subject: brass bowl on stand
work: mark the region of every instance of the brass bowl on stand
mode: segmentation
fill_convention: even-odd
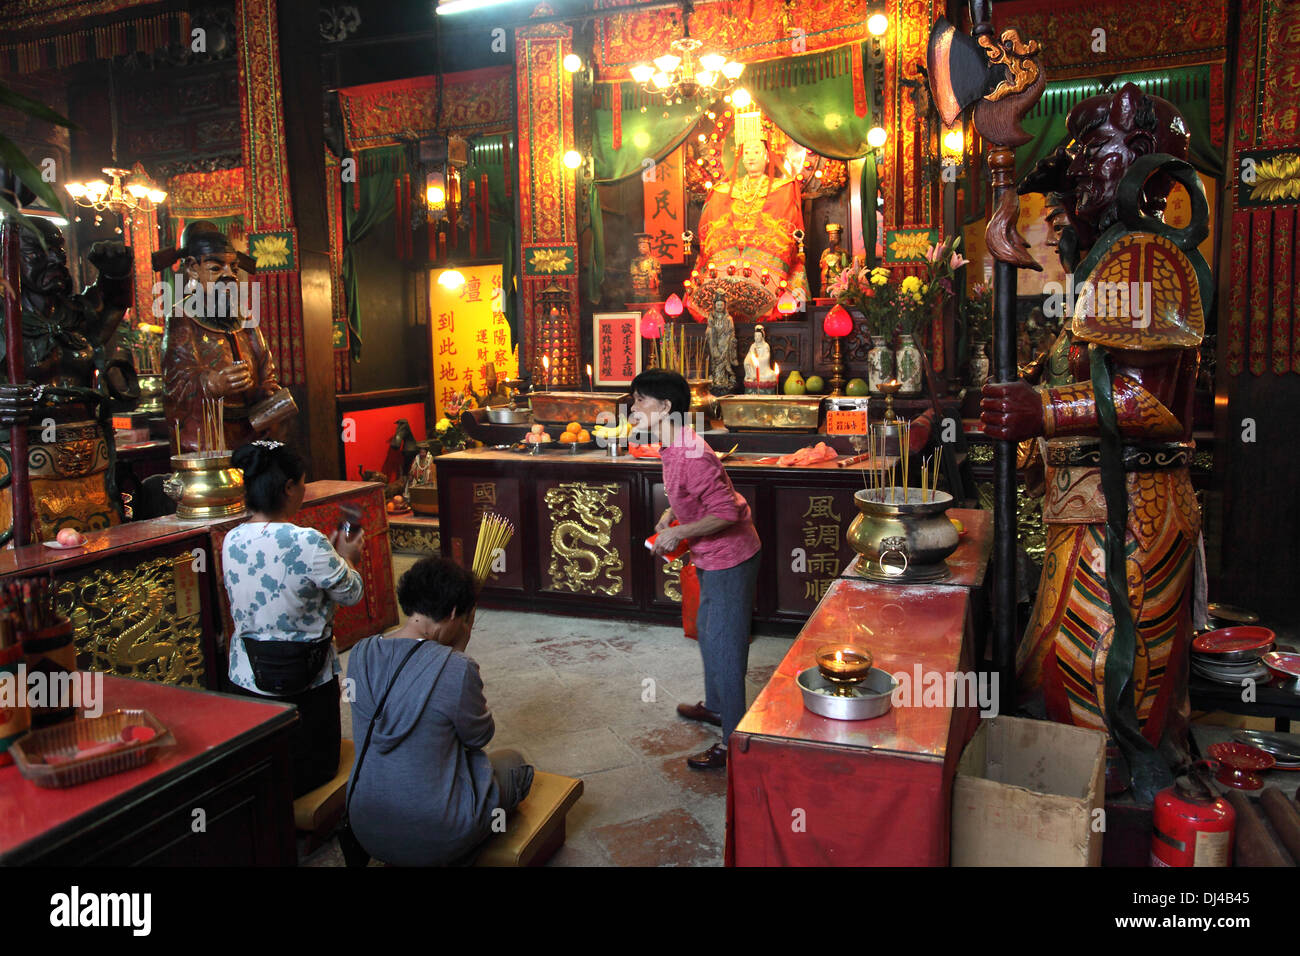
[[[230,451],[215,452],[194,452],[171,456],[171,462],[174,472],[164,481],[164,492],[177,502],[177,517],[186,520],[202,519],[206,520],[238,516],[245,512],[243,471],[232,466]]]
[[[706,420],[715,420],[721,417],[716,400],[711,393],[711,380],[707,378],[701,379],[688,379],[691,398],[690,413],[702,413]]]
[[[860,574],[871,579],[896,583],[923,583],[945,580],[949,573],[944,560],[956,550],[959,544],[959,533],[945,514],[955,501],[947,492],[922,492],[920,488],[857,490],[854,501],[859,511],[845,534],[851,546],[862,557]]]

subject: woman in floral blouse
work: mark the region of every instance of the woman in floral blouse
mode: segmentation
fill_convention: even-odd
[[[362,578],[356,567],[365,536],[358,530],[345,539],[339,530],[330,535],[292,523],[305,494],[305,466],[299,455],[281,443],[262,440],[245,445],[233,452],[232,463],[243,470],[250,518],[225,536],[222,552],[224,576],[234,626],[229,655],[229,679],[235,691],[297,704],[300,720],[290,741],[295,798],[328,781],[337,772],[341,731],[339,707],[339,663],[331,643],[334,605],[352,606],[363,597]]]

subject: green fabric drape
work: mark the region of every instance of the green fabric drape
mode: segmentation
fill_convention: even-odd
[[[1212,143],[1210,117],[1211,69],[1220,68],[1204,65],[1164,71],[1151,71],[1120,75],[1111,82],[1109,89],[1115,92],[1127,82],[1133,82],[1144,92],[1166,98],[1179,109],[1187,123],[1191,139],[1189,160],[1197,170],[1209,176],[1220,177],[1224,171],[1224,145]],[[1041,159],[1049,154],[1066,139],[1066,119],[1071,109],[1083,99],[1105,92],[1101,80],[1048,82],[1039,104],[1022,121],[1023,128],[1034,137],[1031,142],[1016,149],[1016,178],[1021,178]]]
[[[405,151],[401,146],[368,150],[358,159],[359,173],[356,183],[345,183],[343,196],[345,239],[342,272],[347,303],[351,360],[358,363],[361,351],[359,284],[354,252],[356,245],[395,212],[394,178],[406,171]]]
[[[862,62],[866,101],[870,103],[874,73],[865,59],[866,45],[852,44],[841,48],[749,66],[740,81],[771,121],[797,143],[831,159],[847,160],[869,155],[861,180],[864,210],[875,210],[876,170],[865,135],[876,122],[869,109],[861,118],[854,109],[853,60],[856,56]],[[682,144],[702,115],[703,107],[691,102],[666,107],[641,91],[637,83],[602,84],[592,114],[595,179],[589,200],[593,233],[591,264],[588,274],[588,294],[594,300],[604,278],[603,220],[596,185],[608,185],[643,171],[646,158],[658,162]],[[615,151],[612,144],[613,119],[612,96],[621,96],[621,147]],[[875,246],[875,217],[864,213],[864,239],[869,256]],[[732,166],[731,142],[724,145],[724,166]]]

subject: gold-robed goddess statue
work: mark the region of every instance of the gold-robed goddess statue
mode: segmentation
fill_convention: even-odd
[[[717,183],[703,207],[698,226],[700,254],[687,298],[687,309],[700,321],[708,320],[716,294],[724,295],[730,315],[741,321],[779,321],[784,317],[775,309],[779,297],[788,290],[800,304],[808,300],[809,292],[802,241],[804,233],[800,186],[770,157],[769,138],[759,111],[736,114],[735,139],[738,166],[730,180]]]

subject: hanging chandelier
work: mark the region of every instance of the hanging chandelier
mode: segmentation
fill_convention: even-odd
[[[68,183],[65,188],[76,204],[99,212],[110,211],[127,219],[137,211],[147,213],[155,211],[166,199],[167,193],[143,182],[123,182],[132,174],[130,170],[105,166],[102,170],[112,181],[97,180],[86,183],[76,182]]]
[[[155,211],[165,200],[168,194],[141,176],[127,183],[128,177],[135,176],[131,170],[117,167],[118,121],[113,67],[110,60],[108,70],[108,89],[111,129],[111,160],[114,165],[102,168],[102,172],[112,181],[68,182],[64,188],[77,205],[99,212],[111,212],[126,220],[138,211],[146,214]]]
[[[630,74],[645,92],[663,96],[666,103],[678,103],[707,94],[712,99],[731,91],[744,70],[744,64],[716,52],[698,54],[705,43],[690,36],[689,21],[691,6],[689,2],[683,5],[684,36],[670,43],[670,52],[656,58],[650,63],[641,63],[631,67]]]

